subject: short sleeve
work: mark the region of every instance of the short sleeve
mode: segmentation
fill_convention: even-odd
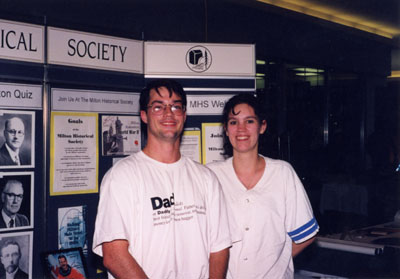
[[[93,252],[101,256],[102,256],[102,243],[112,241],[118,239],[124,239],[129,240],[129,229],[132,227],[131,218],[127,218],[126,212],[130,212],[134,213],[135,209],[133,207],[134,202],[133,199],[134,195],[132,187],[127,181],[130,181],[129,172],[120,167],[114,167],[107,172],[103,179],[100,189],[100,198],[98,206],[98,210],[96,218],[95,229],[93,240]]]
[[[229,227],[229,224],[226,206],[225,198],[222,191],[221,187],[214,173],[210,172],[210,176],[211,190],[208,195],[209,201],[209,210],[210,238],[210,252],[217,252],[222,250],[231,246],[232,244]]]
[[[318,233],[319,227],[317,222],[313,214],[313,211],[306,192],[302,183],[292,167],[288,163],[287,167],[286,184],[286,209],[287,209],[285,222],[287,234],[288,233],[294,243],[301,243],[311,238]]]

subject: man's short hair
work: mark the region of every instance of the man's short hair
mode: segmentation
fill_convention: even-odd
[[[171,97],[173,93],[174,93],[180,97],[181,97],[183,107],[186,108],[187,102],[186,94],[181,84],[174,80],[170,79],[158,79],[152,81],[148,83],[146,87],[142,89],[140,96],[140,110],[146,111],[150,98],[150,91],[154,89],[157,93],[158,94],[160,94],[159,89],[159,88],[164,87],[167,89]]]
[[[9,124],[10,120],[15,119],[17,119],[21,121],[24,125],[25,127],[25,125],[24,121],[19,117],[15,116],[10,118],[9,118],[5,120],[4,125],[4,129],[8,129],[7,128]]]
[[[67,260],[65,256],[66,255],[59,255],[58,258],[58,260],[62,258],[65,258],[63,259]]]
[[[22,189],[23,187],[22,188],[23,184],[23,183],[18,180],[14,179],[9,179],[11,180],[6,180],[2,188],[1,194],[2,193],[3,193],[7,186],[8,185],[14,184],[21,185]]]
[[[2,256],[2,252],[3,248],[4,248],[10,245],[16,245],[18,248],[18,252],[21,257],[21,254],[20,247],[18,242],[14,240],[7,240],[7,242],[6,240],[2,246],[1,245],[0,252],[0,256]]]

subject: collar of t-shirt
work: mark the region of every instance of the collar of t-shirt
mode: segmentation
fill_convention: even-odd
[[[18,157],[19,159],[19,153],[14,151],[15,150],[12,150],[6,143],[5,145],[6,147],[10,155],[10,156],[14,162],[16,161],[15,158]]]
[[[1,213],[4,221],[6,225],[6,227],[9,227],[9,223],[11,219],[4,211],[5,210],[1,210]],[[15,218],[14,220],[14,227],[15,225]]]

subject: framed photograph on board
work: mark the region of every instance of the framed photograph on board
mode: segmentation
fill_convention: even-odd
[[[29,228],[33,228],[34,204],[34,172],[0,172],[0,208],[1,206],[0,215],[0,231],[7,231],[24,229]]]
[[[24,111],[4,110],[0,110],[0,168],[19,168],[34,167],[34,157],[35,135],[34,137],[35,117],[34,112]]]
[[[54,279],[63,278],[86,279],[88,278],[87,268],[81,247],[77,248],[63,249],[60,250],[50,251],[42,253],[42,256],[44,261],[46,274],[46,278]]]
[[[32,259],[33,236],[33,232],[15,232],[11,233],[0,234],[0,249],[1,255],[0,274],[0,278],[32,278],[32,265],[33,257]]]

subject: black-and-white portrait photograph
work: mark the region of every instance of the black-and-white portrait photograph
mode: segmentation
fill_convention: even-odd
[[[32,279],[32,240],[33,232],[20,232],[18,233],[9,233],[0,235],[0,279]]]
[[[15,168],[34,167],[34,148],[35,144],[34,142],[35,136],[34,138],[35,117],[34,112],[5,110],[0,110],[0,168]]]
[[[34,201],[33,197],[34,193],[33,187],[34,181],[34,172],[0,172],[0,192],[1,200],[0,227],[0,231],[18,230],[19,229],[33,228],[33,219]]]

